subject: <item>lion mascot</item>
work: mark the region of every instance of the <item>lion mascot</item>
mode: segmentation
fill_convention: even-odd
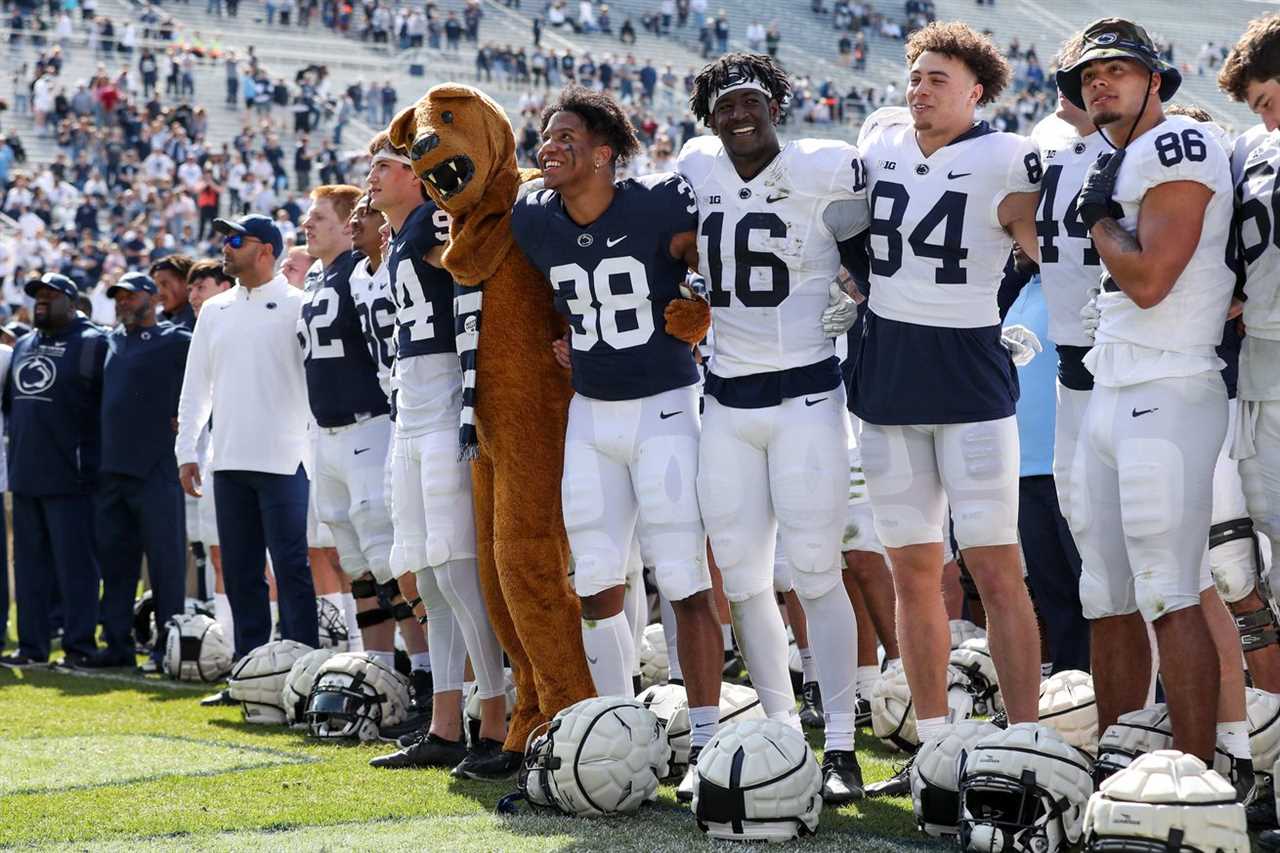
[[[450,240],[442,262],[457,284],[458,347],[464,370],[463,452],[471,456],[480,580],[494,630],[513,666],[517,700],[504,749],[523,752],[530,732],[558,711],[595,693],[581,643],[580,606],[568,580],[568,546],[563,524],[560,487],[568,406],[572,392],[568,372],[556,364],[551,343],[566,333],[568,324],[554,311],[552,289],[515,244],[510,227],[511,211],[523,182],[537,178],[537,171],[522,173],[517,164],[513,129],[501,107],[477,89],[442,83],[397,116],[388,129],[391,143],[407,151],[431,198],[452,217]]]

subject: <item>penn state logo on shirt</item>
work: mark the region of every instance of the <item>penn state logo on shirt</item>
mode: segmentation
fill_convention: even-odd
[[[19,393],[26,396],[36,396],[46,392],[55,384],[57,375],[56,363],[44,355],[36,355],[24,360],[18,367],[14,377],[15,385]]]
[[[580,247],[585,248],[590,247],[593,243],[593,239],[592,235],[584,233],[577,238],[577,242]]]

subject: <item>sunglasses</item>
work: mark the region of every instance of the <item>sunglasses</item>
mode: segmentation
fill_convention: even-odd
[[[239,249],[247,242],[263,242],[254,238],[241,234],[233,234],[225,237],[223,241],[223,246],[229,246],[234,249]]]

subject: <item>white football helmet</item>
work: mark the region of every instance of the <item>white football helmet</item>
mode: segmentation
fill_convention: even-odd
[[[975,638],[965,641],[950,652],[950,664],[964,673],[968,679],[969,684],[968,688],[974,700],[974,713],[986,717],[1004,708],[1000,693],[997,673],[986,638]]]
[[[979,853],[1014,851],[1018,853],[1064,853],[1079,841],[1084,810],[1093,789],[1090,760],[1052,728],[1038,723],[1019,723],[982,739],[970,753],[960,784],[960,837],[962,849]]]
[[[1107,728],[1100,738],[1094,773],[1095,783],[1099,785],[1112,775],[1127,767],[1137,758],[1148,753],[1172,748],[1173,738],[1172,724],[1169,720],[1167,705],[1161,703],[1156,705],[1121,715],[1116,722]]]
[[[163,661],[163,670],[176,680],[210,682],[220,680],[228,674],[232,666],[233,648],[224,634],[222,626],[209,616],[201,614],[179,614],[171,618],[166,625],[166,651]]]
[[[228,693],[231,699],[241,702],[245,721],[257,724],[286,724],[286,717],[283,696],[285,682],[295,662],[312,650],[309,646],[292,640],[279,640],[254,648],[233,667],[228,678]]]
[[[987,635],[985,630],[969,620],[961,619],[949,620],[950,640],[952,650],[959,648],[965,642],[972,639],[986,639]]]
[[[695,773],[692,808],[700,830],[718,839],[780,842],[816,832],[823,803],[821,795],[822,772],[802,733],[785,722],[765,718],[743,721],[721,727],[700,754]]]
[[[669,652],[661,623],[653,623],[644,628],[637,652],[639,657],[642,687],[667,683],[669,676]]]
[[[635,812],[641,804],[655,795],[659,780],[666,775],[669,752],[666,737],[655,715],[636,700],[617,697],[600,697],[583,700],[559,712],[555,718],[532,732],[519,776],[519,787],[532,804],[556,808],[567,815],[588,816]]]
[[[343,652],[334,655],[322,663],[317,673],[305,711],[310,733],[318,738],[354,738],[364,741],[378,740],[380,728],[404,722],[410,701],[409,682],[405,677],[363,652]]]
[[[310,651],[295,661],[284,681],[281,700],[285,711],[286,721],[290,727],[306,726],[305,712],[316,676],[322,664],[337,653],[333,649],[322,649]]]
[[[928,835],[935,837],[958,835],[959,830],[959,794],[960,780],[973,749],[982,738],[1000,732],[997,726],[984,720],[964,720],[956,724],[947,736],[922,745],[910,765],[910,778],[913,809],[918,826]]]
[[[1132,851],[1136,853],[1162,853],[1175,850],[1181,853],[1247,853],[1250,849],[1245,806],[1236,801],[1237,792],[1230,782],[1195,757],[1173,750],[1162,750],[1137,757],[1129,766],[1107,779],[1090,799],[1084,819],[1085,850],[1100,853],[1107,851]]]
[[[338,652],[346,652],[349,648],[349,634],[345,617],[340,608],[324,598],[316,597],[316,605],[320,647],[332,649]]]
[[[1091,757],[1096,756],[1098,749],[1098,717],[1092,677],[1089,673],[1073,670],[1065,670],[1054,674],[1041,683],[1039,705],[1039,721],[1057,730],[1069,744],[1087,753]]]
[[[135,645],[141,649],[152,650],[157,640],[157,627],[155,623],[155,612],[156,608],[152,590],[147,589],[135,601],[133,612],[132,633]]]
[[[679,706],[688,709],[685,686],[674,684],[653,685],[641,691],[635,699],[655,714],[666,735],[669,723]],[[673,749],[668,768],[668,778],[682,776],[685,772],[688,758],[686,737],[686,749],[683,761],[679,760]],[[667,742],[670,746],[670,737]]]
[[[746,686],[728,682],[721,683],[719,706],[720,714],[719,722],[721,726],[737,721],[767,718],[755,689]],[[682,768],[688,764],[691,745],[691,728],[687,695],[683,694],[677,699],[666,728],[666,732],[671,751],[671,762]]]
[[[887,667],[873,687],[870,699],[872,730],[891,751],[915,752],[920,743],[917,731],[917,720],[904,667],[900,660]],[[970,718],[973,711],[973,697],[969,694],[969,678],[956,667],[947,668],[949,713],[953,721]]]
[[[1254,767],[1265,778],[1280,758],[1280,695],[1255,688],[1246,688],[1246,708],[1249,727],[1250,745]]]
[[[466,733],[470,743],[478,743],[481,717],[481,702],[478,692],[478,685],[473,683],[464,701],[463,712]],[[511,668],[504,668],[504,689],[506,701],[506,717],[509,722],[514,709],[516,700],[516,691],[513,679],[513,674]]]

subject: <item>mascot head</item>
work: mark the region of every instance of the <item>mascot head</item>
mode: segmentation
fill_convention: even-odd
[[[504,175],[511,179],[511,204],[519,178],[515,149],[514,132],[502,107],[481,92],[469,86],[447,83],[432,87],[415,105],[400,112],[387,129],[391,143],[408,153],[416,173],[437,205],[454,217],[462,216],[476,209],[488,188]]]

